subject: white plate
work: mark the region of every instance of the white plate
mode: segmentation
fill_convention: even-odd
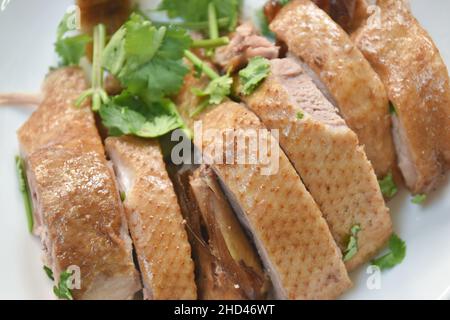
[[[424,207],[411,204],[409,194],[404,190],[389,204],[395,224],[395,230],[406,242],[408,247],[407,256],[403,264],[382,274],[380,290],[368,290],[366,283],[369,277],[365,267],[351,274],[356,286],[343,298],[352,299],[433,299],[448,297],[447,290],[450,285],[450,197],[449,199],[450,185],[447,180],[440,189],[431,196]],[[0,107],[0,148],[1,152],[0,165],[0,299],[53,299],[52,285],[42,270],[41,253],[39,241],[27,233],[26,220],[22,200],[18,188],[14,163],[14,157],[18,152],[17,140],[15,132],[31,113],[27,108]],[[0,29],[0,91],[38,91],[42,80],[51,65],[55,63],[53,44],[57,24],[66,10],[74,2],[69,0],[50,1],[0,0]],[[450,0],[411,0],[412,8],[418,19],[430,33],[440,49],[445,60],[450,64],[450,37],[448,33],[450,26],[448,15],[450,11]],[[246,15],[250,17],[265,0],[245,0]]]

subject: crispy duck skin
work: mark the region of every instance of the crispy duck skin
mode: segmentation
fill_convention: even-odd
[[[105,141],[107,151],[113,163],[121,190],[126,194],[124,203],[129,227],[139,264],[144,285],[144,298],[157,300],[196,299],[197,295],[197,290],[194,277],[194,266],[191,256],[191,248],[188,241],[183,219],[174,189],[166,169],[159,143],[155,140],[146,140],[134,137],[110,137]]]
[[[394,136],[400,167],[408,187],[415,193],[426,193],[434,189],[447,169],[450,162],[450,92],[448,71],[436,46],[428,34],[412,15],[404,1],[393,1],[383,0],[377,2],[379,10],[374,11],[375,16],[369,18],[366,24],[361,27],[354,35],[355,42],[381,78],[396,111],[394,117]]]
[[[295,167],[306,187],[319,206],[339,247],[344,251],[347,246],[351,228],[355,225],[361,226],[361,231],[358,235],[358,253],[345,264],[351,270],[372,258],[385,244],[392,232],[392,225],[389,213],[380,190],[378,182],[372,167],[358,141],[356,134],[348,128],[343,119],[337,114],[337,110],[324,96],[294,58],[271,60],[271,71],[269,76],[256,92],[243,99],[268,128],[280,130],[280,144]]]
[[[198,286],[199,299],[206,300],[240,300],[255,299],[260,300],[266,298],[269,282],[256,252],[234,213],[220,187],[215,174],[209,166],[185,166],[182,169],[174,169],[174,183],[181,206],[186,218],[196,266],[196,279]]]
[[[358,136],[360,142],[365,148],[367,155],[373,166],[378,177],[383,177],[390,172],[395,171],[396,165],[395,153],[391,131],[391,125],[388,99],[382,82],[362,54],[355,46],[349,37],[328,15],[309,0],[294,0],[282,8],[270,25],[271,29],[281,41],[285,42],[291,54],[301,59],[314,75],[314,79],[319,88],[329,97],[339,110],[348,125]]]
[[[367,12],[367,4],[365,0],[313,0],[316,5],[326,12],[327,12],[329,16],[343,28],[347,33],[351,33],[355,30],[364,22],[368,15]]]
[[[365,0],[312,0],[317,6],[323,10],[348,33],[350,33],[357,29],[368,17],[367,10],[368,6]],[[264,7],[264,13],[269,23],[272,22],[275,17],[279,12],[283,6],[276,0],[269,0]]]
[[[262,175],[263,170],[268,167],[276,167],[272,160],[267,164],[237,164],[235,160],[230,164],[213,163],[212,167],[218,176],[221,185],[239,219],[251,235],[266,269],[272,281],[274,298],[283,299],[334,299],[351,287],[351,282],[348,276],[341,254],[319,209],[275,139],[268,132],[266,137],[258,137],[276,147],[279,155],[278,162],[279,168],[274,175]],[[235,131],[236,137],[225,150],[236,150],[239,137],[246,130],[266,129],[257,117],[243,105],[232,102],[226,102],[218,106],[212,106],[198,118],[203,124],[203,133],[210,129],[217,130],[222,134],[231,129]],[[204,136],[201,141],[197,141],[198,147],[205,151],[216,142],[214,137]],[[252,154],[247,145],[243,151],[247,156]],[[193,85],[197,79],[193,78],[184,85]],[[190,99],[187,105],[179,104],[180,108],[189,108]],[[213,158],[218,155],[206,154],[206,157]]]
[[[71,266],[80,267],[80,289],[72,288],[72,294],[75,299],[130,299],[140,288],[139,278],[132,259],[132,247],[120,197],[112,171],[105,157],[102,143],[95,126],[94,117],[87,103],[78,109],[74,105],[74,101],[87,86],[83,72],[75,68],[64,68],[53,72],[47,77],[44,87],[45,98],[39,108],[19,130],[18,136],[26,166],[28,180],[33,200],[34,214],[38,227],[35,231],[40,235],[45,250],[45,264],[53,270],[55,281],[58,282],[60,274]]]

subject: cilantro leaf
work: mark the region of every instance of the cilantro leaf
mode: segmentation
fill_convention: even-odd
[[[393,179],[393,177],[392,173],[389,173],[386,177],[381,180],[378,181],[380,186],[381,191],[384,196],[388,198],[392,198],[393,197],[397,194],[398,190],[398,189]]]
[[[417,204],[418,205],[422,204],[426,201],[427,197],[427,195],[425,194],[417,194],[419,195],[415,195],[412,199],[413,200],[411,200],[413,204]]]
[[[19,189],[22,194],[27,219],[28,229],[30,233],[33,231],[34,222],[33,215],[32,203],[31,199],[30,190],[28,184],[27,176],[26,175],[25,164],[22,158],[17,155],[15,159],[16,164],[16,168],[19,182]]]
[[[224,75],[226,76],[219,77],[212,80],[204,90],[196,89],[194,87],[193,92],[200,97],[206,97],[206,96],[210,99],[208,100],[209,104],[220,104],[231,92],[231,88],[233,81],[229,75]]]
[[[266,58],[260,57],[255,57],[250,60],[248,66],[240,71],[239,74],[240,82],[242,86],[241,91],[243,95],[249,95],[254,92],[263,80],[269,75],[270,71],[270,62]]]
[[[157,28],[149,21],[137,14],[133,14],[130,18],[112,37],[103,54],[103,66],[115,76],[132,94],[138,94],[143,91],[147,91],[156,101],[164,96],[177,93],[183,84],[184,77],[188,71],[182,60],[185,50],[190,47],[192,40],[185,30],[173,27],[165,27]]]
[[[345,251],[344,252],[344,261],[346,262],[350,260],[357,254],[358,250],[358,240],[357,236],[361,229],[360,225],[354,225],[351,229],[351,233],[347,247]]]
[[[52,280],[54,280],[54,278],[52,270],[48,267],[44,265],[43,268],[43,269],[48,277]]]
[[[382,270],[390,269],[399,264],[403,261],[406,255],[406,245],[404,241],[397,236],[398,235],[393,234],[389,241],[389,246],[390,252],[387,254],[379,258],[372,261],[372,265],[378,266]]]
[[[70,289],[69,288],[70,278],[72,275],[69,271],[65,271],[60,274],[59,283],[53,287],[54,294],[59,298],[62,299],[73,300],[73,297]]]
[[[158,101],[151,100],[146,97],[141,97],[134,95],[128,91],[124,91],[119,95],[115,97],[107,104],[103,105],[100,109],[99,113],[104,125],[108,128],[111,135],[128,135],[130,134],[146,138],[152,138],[161,136],[177,128],[181,127],[183,123],[178,113],[174,104],[168,99],[162,99]]]
[[[81,34],[72,37],[68,37],[58,40],[55,44],[55,50],[60,57],[61,61],[60,65],[65,66],[74,65],[78,65],[81,58],[86,55],[86,45],[91,41],[91,37],[85,34]]]
[[[304,117],[304,113],[300,111],[298,112],[297,112],[296,116],[298,120],[302,120]]]
[[[237,24],[239,16],[240,4],[240,0],[163,0],[158,8],[161,10],[166,10],[170,18],[182,18],[185,22],[194,23],[208,21],[208,5],[213,2],[217,12],[217,16],[219,19],[224,18],[230,18],[229,22],[227,26],[229,31],[234,30]]]
[[[59,55],[61,60],[60,65],[65,66],[71,65],[75,65],[79,64],[80,59],[86,54],[86,46],[91,40],[91,36],[84,34],[80,34],[73,36],[67,36],[67,32],[68,33],[76,29],[76,11],[67,12],[59,24],[57,30],[57,39],[55,43],[55,52]]]
[[[72,31],[76,29],[76,11],[74,10],[75,11],[66,12],[62,19],[58,25],[57,30],[57,40],[59,40],[63,38],[67,32]]]

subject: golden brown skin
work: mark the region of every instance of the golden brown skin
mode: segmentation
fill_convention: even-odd
[[[191,250],[177,198],[167,172],[158,140],[146,140],[134,137],[126,137],[114,138],[110,137],[106,141],[106,149],[114,164],[121,188],[125,195],[124,203],[129,227],[139,263],[144,285],[144,298],[161,300],[170,299],[197,299],[197,290],[194,277],[194,264],[191,258]]]
[[[265,139],[278,148],[278,171],[272,175],[262,175],[263,168],[267,166],[260,163],[254,164],[216,164],[212,166],[225,186],[227,195],[234,201],[236,210],[251,232],[259,252],[272,280],[276,297],[288,299],[332,299],[338,297],[351,286],[340,252],[317,205],[306,189],[286,156],[279,147],[277,141],[268,133]],[[223,133],[228,129],[251,129],[256,130],[265,128],[257,116],[240,104],[232,102],[225,102],[202,116],[204,130],[215,129]],[[201,143],[204,150],[214,142],[214,137],[203,136]],[[236,139],[227,143],[227,150],[237,150]],[[244,149],[245,155],[251,153],[247,144]],[[235,132],[238,138],[242,132]],[[268,164],[274,166],[273,161]]]
[[[269,27],[280,40],[284,41],[288,46],[290,53],[302,59],[317,75],[330,93],[345,120],[350,128],[357,133],[360,142],[365,148],[368,158],[372,163],[378,177],[383,177],[391,171],[395,170],[396,164],[395,153],[392,138],[388,99],[382,82],[362,54],[355,46],[347,35],[328,15],[309,0],[293,0],[281,10]]]
[[[355,225],[361,226],[361,231],[358,235],[358,253],[345,264],[351,270],[372,258],[385,244],[392,232],[392,223],[375,175],[372,167],[358,141],[356,134],[348,128],[335,109],[314,84],[312,80],[293,58],[271,60],[271,73],[258,90],[248,97],[242,97],[248,106],[262,121],[268,128],[280,130],[280,144],[300,175],[302,180],[321,210],[335,239],[342,251],[346,249],[351,228]]]
[[[48,75],[42,89],[44,98],[37,111],[32,114],[27,122],[19,129],[18,134],[22,155],[25,157],[38,149],[57,142],[80,138],[91,139],[96,143],[102,143],[98,138],[98,133],[94,123],[94,116],[87,104],[80,108],[74,107],[74,102],[79,96],[81,92],[87,88],[87,84],[82,71],[76,68],[64,68],[56,71]]]
[[[28,179],[33,198],[34,212],[38,222],[38,231],[41,237],[46,255],[44,263],[52,269],[57,283],[60,273],[75,265],[80,268],[81,288],[72,290],[74,299],[130,299],[140,288],[139,279],[132,260],[132,248],[119,194],[113,174],[105,158],[103,145],[96,129],[93,115],[87,102],[78,110],[74,105],[74,101],[87,86],[82,70],[74,68],[64,68],[56,71],[49,75],[44,87],[45,99],[38,109],[22,127],[18,134],[26,164]]]
[[[357,29],[365,20],[367,17],[367,3],[363,0],[312,0],[316,5],[323,10],[337,23],[347,32],[350,33]]]
[[[355,42],[381,78],[394,105],[398,116],[394,117],[399,164],[408,186],[414,193],[426,193],[432,190],[441,179],[450,162],[450,92],[448,72],[437,47],[427,33],[419,24],[402,1],[394,1],[384,0],[378,2],[380,16],[375,9],[375,15],[369,18],[367,22],[354,36]]]

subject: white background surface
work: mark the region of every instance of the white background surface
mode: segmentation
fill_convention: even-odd
[[[355,287],[343,298],[352,299],[436,299],[444,295],[450,285],[450,185],[447,178],[445,184],[430,197],[423,207],[410,204],[410,195],[404,190],[389,204],[394,221],[395,231],[407,242],[408,250],[404,263],[392,270],[382,273],[382,290],[368,290],[366,284],[368,278],[366,266],[351,274]],[[14,163],[14,157],[18,152],[17,140],[15,132],[31,113],[29,108],[0,107],[0,299],[53,299],[52,285],[42,270],[41,253],[39,240],[28,234],[23,204],[18,188]],[[66,10],[73,2],[69,0],[11,0],[5,10],[0,12],[0,91],[38,91],[42,80],[51,65],[55,64],[53,45],[57,25]],[[450,0],[411,0],[413,12],[426,29],[430,32],[448,65],[450,65],[450,21],[448,17],[450,10]],[[246,15],[251,15],[256,8],[260,8],[264,0],[245,0]]]

